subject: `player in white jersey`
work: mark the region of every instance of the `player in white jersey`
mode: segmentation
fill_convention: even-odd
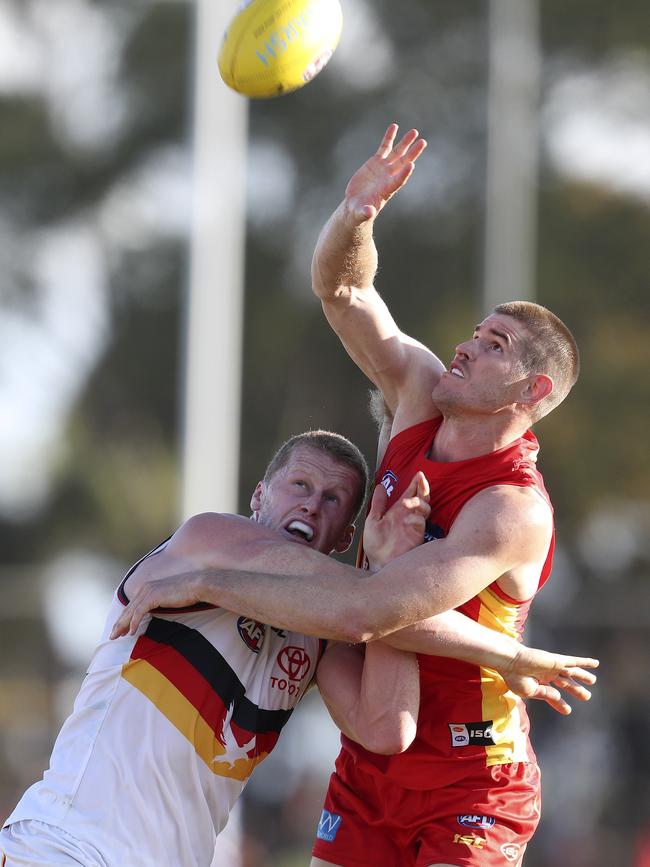
[[[326,554],[347,549],[353,536],[353,519],[363,502],[367,478],[365,462],[355,446],[336,434],[313,432],[290,439],[271,462],[251,501],[256,526],[239,516],[197,515],[132,568],[116,592],[106,626],[73,709],[56,742],[48,772],[26,792],[0,833],[0,863],[5,867],[84,865],[88,867],[209,867],[216,837],[255,766],[265,758],[314,676],[334,720],[345,733],[375,752],[397,752],[406,748],[414,736],[419,696],[416,658],[376,641],[365,650],[274,628],[202,602],[184,608],[158,609],[142,619],[135,632],[110,641],[110,630],[132,595],[149,582],[161,582],[189,567],[210,566],[246,545],[248,568],[283,568],[274,545],[280,539]],[[378,564],[421,541],[428,505],[414,487],[401,513],[395,507],[385,516],[369,515],[376,537],[384,541]],[[445,633],[448,645],[457,642],[459,654],[499,656],[490,630],[468,622],[469,635]],[[553,655],[524,658],[521,646],[514,642],[503,650],[504,665],[517,658],[520,672],[538,673]]]

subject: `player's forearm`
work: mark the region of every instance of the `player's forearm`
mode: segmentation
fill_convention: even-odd
[[[509,670],[521,647],[520,643],[514,638],[479,624],[457,611],[448,611],[388,635],[382,641],[394,647],[415,652],[453,658],[499,671]]]
[[[373,221],[369,220],[359,223],[353,217],[344,200],[332,215],[322,230],[315,249],[312,264],[312,287],[315,294],[324,301],[329,301],[335,298],[339,289],[347,287],[363,288],[372,286],[377,267],[378,256],[373,237]]]
[[[196,596],[201,600],[279,628],[355,644],[374,636],[368,627],[368,618],[362,601],[355,592],[357,570],[331,560],[316,579],[313,575],[277,574],[243,571],[232,569],[206,569],[185,576],[196,583]],[[329,581],[336,583],[336,594],[330,594]],[[346,570],[345,579],[339,581],[339,570]]]
[[[416,733],[420,694],[418,664],[414,654],[400,651],[381,643],[366,646],[365,655],[352,661],[348,659],[326,678],[319,677],[319,686],[324,700],[335,723],[346,735],[372,752],[389,755],[401,752],[408,748]]]
[[[372,751],[389,754],[401,752],[408,748],[416,734],[420,695],[419,669],[415,655],[380,643],[367,645],[357,717],[362,744]]]
[[[400,566],[401,561],[410,564],[421,552],[420,548],[410,552],[371,576],[325,557],[313,562],[314,552],[300,546],[292,563],[284,563],[282,549],[278,547],[278,560],[269,549],[256,556],[245,556],[238,568],[204,568],[189,577],[198,581],[197,598],[245,615],[277,627],[352,643],[370,641],[456,607],[472,595],[469,590],[449,592],[448,569],[436,569],[428,562],[423,570],[421,562],[411,570]],[[420,571],[436,575],[433,580],[427,579],[425,588],[412,586],[409,577],[420,577]],[[299,546],[289,543],[294,551]],[[312,572],[316,561],[319,569]]]

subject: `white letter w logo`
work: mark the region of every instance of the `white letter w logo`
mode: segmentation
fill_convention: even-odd
[[[341,816],[331,813],[327,810],[323,810],[318,825],[317,838],[321,839],[327,842],[333,842],[342,821]]]

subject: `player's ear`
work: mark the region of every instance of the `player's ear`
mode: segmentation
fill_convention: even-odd
[[[265,494],[266,488],[264,481],[259,481],[250,499],[250,507],[252,511],[254,520],[257,520]]]
[[[529,406],[533,406],[551,394],[554,387],[553,379],[549,376],[545,374],[538,374],[528,379],[523,389],[521,403]]]
[[[334,552],[341,554],[348,550],[351,545],[354,536],[355,528],[355,524],[351,524],[346,527],[334,548]]]

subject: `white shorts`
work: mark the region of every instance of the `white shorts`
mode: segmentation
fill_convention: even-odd
[[[98,851],[88,844],[78,840],[62,829],[37,820],[24,820],[11,823],[0,830],[0,867],[80,867],[106,867],[106,863]]]

